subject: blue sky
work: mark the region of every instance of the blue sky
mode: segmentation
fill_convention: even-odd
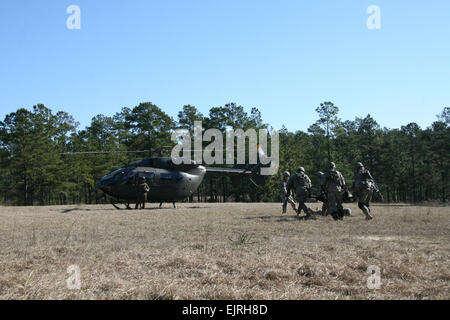
[[[340,109],[340,117],[345,120],[370,114],[383,126],[396,128],[414,121],[424,128],[431,124],[444,107],[450,106],[450,1],[359,0],[275,1],[231,0],[147,1],[54,0],[50,1],[2,0],[0,4],[0,119],[20,107],[30,108],[40,102],[53,110],[67,110],[84,128],[96,114],[112,115],[125,106],[130,107],[146,101],[153,102],[174,118],[185,103],[195,105],[206,115],[210,107],[235,102],[248,108],[256,107],[261,110],[264,120],[279,130],[283,124],[290,130],[305,130],[318,118],[315,109],[322,101],[333,101]],[[67,8],[72,3],[81,8],[81,30],[66,29]],[[370,4],[381,8],[381,30],[370,30],[365,26],[369,15],[365,11]]]

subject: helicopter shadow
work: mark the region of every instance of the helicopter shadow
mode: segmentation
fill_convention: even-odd
[[[173,208],[166,207],[159,208],[161,207],[147,207],[149,208],[139,209],[131,208],[129,209],[125,209],[121,210],[121,211],[129,213],[135,212],[136,213],[150,211],[170,210],[176,210]]]
[[[172,210],[176,211],[180,209],[208,209],[208,207],[204,207],[190,206],[192,207],[188,207],[182,208],[184,207],[179,208],[167,207],[150,207],[142,209],[133,209],[135,208],[128,209],[124,209],[120,211],[123,211],[129,212],[132,211],[140,212],[151,211],[168,210]]]
[[[309,218],[305,216],[258,216],[256,217],[245,217],[242,219],[255,220],[262,220],[266,222],[284,222],[295,221],[314,220]]]
[[[92,209],[75,208],[74,208],[70,209],[66,209],[61,211],[61,213],[67,213],[75,211],[92,211]]]

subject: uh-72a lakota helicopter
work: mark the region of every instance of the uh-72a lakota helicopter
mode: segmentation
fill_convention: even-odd
[[[136,202],[137,195],[135,185],[140,178],[144,177],[150,188],[147,199],[151,201],[159,201],[161,206],[163,202],[172,202],[176,209],[176,201],[183,200],[195,193],[206,175],[217,175],[235,177],[248,177],[253,184],[257,185],[261,185],[265,183],[268,177],[260,173],[261,168],[273,167],[276,163],[269,161],[261,147],[258,145],[258,163],[254,165],[239,166],[234,168],[212,167],[206,167],[201,165],[190,159],[180,158],[183,160],[181,164],[175,164],[170,157],[149,157],[142,160],[132,162],[124,166],[109,173],[96,182],[96,186],[111,198],[111,204],[117,209],[123,209],[118,205],[124,205],[126,209],[130,209],[130,203]],[[72,154],[86,154],[103,153],[105,152],[73,152]],[[262,158],[265,158],[266,165],[260,163]]]

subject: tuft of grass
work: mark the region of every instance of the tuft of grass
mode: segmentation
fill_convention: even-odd
[[[235,239],[229,237],[229,241],[235,246],[241,246],[255,243],[252,239],[253,236],[252,235],[245,232],[242,232],[238,233]]]

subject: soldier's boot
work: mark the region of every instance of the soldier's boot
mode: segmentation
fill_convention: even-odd
[[[291,205],[294,211],[297,211],[296,205],[291,203]]]
[[[342,204],[337,204],[337,216],[339,220],[343,220],[344,214],[344,210]]]
[[[336,212],[332,212],[331,214],[334,220],[339,220],[339,217],[338,212],[334,211]]]
[[[344,214],[343,208],[344,207],[340,206],[338,208],[338,216],[339,220],[343,220]]]
[[[306,213],[306,215],[308,215],[307,210],[305,212],[304,204],[303,206],[300,202],[298,208],[297,212],[297,216],[299,216],[302,212],[302,211]]]
[[[367,220],[369,220],[373,219],[373,215],[372,217],[371,212],[370,204],[367,204],[368,212],[369,219]]]
[[[370,215],[370,210],[366,205],[362,203],[358,203],[358,207],[362,210],[366,218],[366,220],[370,220],[374,218]]]
[[[302,205],[301,210],[306,214],[305,219],[311,219],[315,220],[316,219],[312,214],[311,216],[310,209],[303,204],[303,207]]]
[[[368,212],[364,212],[366,217],[366,220],[372,220],[373,218],[374,217],[370,214],[370,210],[366,211]]]
[[[316,216],[308,213],[306,217],[306,219],[316,220],[317,219]]]
[[[312,209],[308,208],[307,210],[308,212],[306,218],[309,219],[316,220],[316,218],[315,214]]]
[[[135,205],[135,209],[138,209],[139,205],[138,201]]]
[[[287,206],[285,201],[282,206],[282,214],[286,213],[287,211]]]

